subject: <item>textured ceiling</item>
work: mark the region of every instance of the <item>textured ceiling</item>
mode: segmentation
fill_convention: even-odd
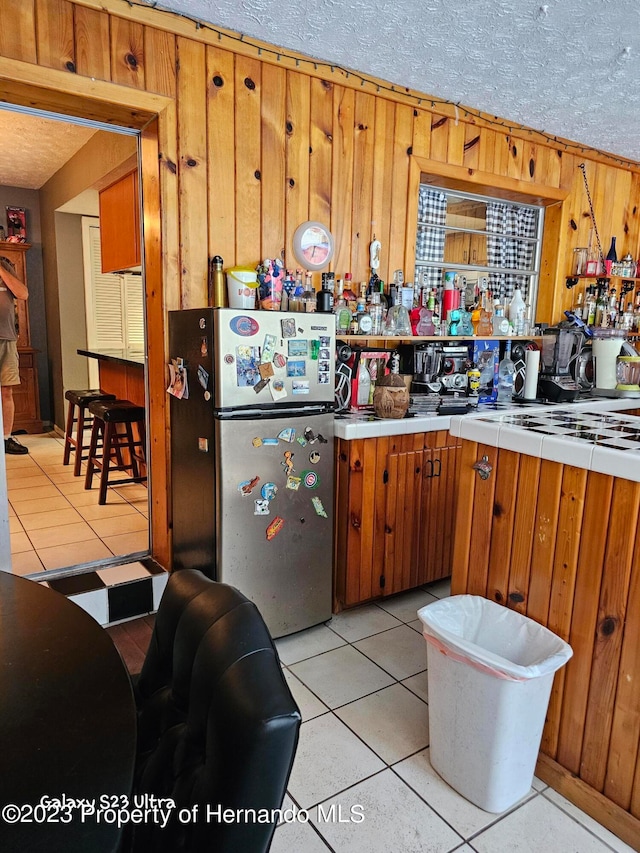
[[[635,160],[640,160],[640,3],[636,0],[549,0],[543,3],[526,0],[309,0],[160,0],[156,5],[290,49],[441,98]]]
[[[90,139],[97,129],[83,127],[56,120],[51,120],[0,109],[0,185],[38,189]]]

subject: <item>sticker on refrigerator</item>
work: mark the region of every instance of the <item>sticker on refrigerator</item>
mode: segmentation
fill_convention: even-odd
[[[198,450],[201,452],[208,452],[209,448],[208,439],[205,437],[198,437]]]
[[[251,480],[247,480],[242,482],[238,485],[238,490],[245,496],[249,496],[255,487],[256,487],[260,480],[260,476],[254,476]]]
[[[295,318],[285,318],[281,320],[282,338],[292,338],[296,336],[296,331]]]
[[[321,499],[318,497],[312,497],[312,503],[314,508],[317,515],[324,518],[329,518],[323,506]]]
[[[301,478],[291,475],[287,477],[286,488],[294,491],[298,491],[301,483]]]
[[[201,343],[200,352],[202,357],[203,357],[207,356],[208,352],[208,342],[206,337],[201,338]]]
[[[295,395],[302,395],[309,394],[310,390],[309,381],[301,380],[292,380],[292,393]]]
[[[259,367],[259,347],[252,347],[245,345],[241,345],[236,348],[236,362],[237,384],[240,387],[252,387],[260,380]]]
[[[284,524],[284,519],[276,515],[276,518],[270,523],[266,529],[266,537],[269,542],[279,533],[282,528]]]
[[[269,384],[271,395],[273,400],[277,401],[287,396],[287,393],[284,381],[280,378],[272,379],[272,380]]]
[[[328,336],[320,336],[319,339],[320,343],[320,347],[329,348],[331,347],[331,338]]]
[[[254,501],[254,515],[261,516],[270,515],[270,511],[269,500],[259,499]]]
[[[313,489],[317,488],[319,484],[319,479],[318,475],[315,471],[311,470],[304,470],[301,475],[302,480],[306,488]]]
[[[278,439],[292,443],[295,439],[295,428],[291,427],[282,430],[278,435]]]
[[[302,377],[306,376],[306,361],[301,359],[302,360],[296,360],[288,359],[286,371],[288,377]]]
[[[288,340],[288,357],[306,357],[308,354],[308,343],[306,339]]]
[[[262,486],[261,491],[261,495],[263,499],[267,501],[271,501],[275,499],[278,488],[276,484],[272,482],[267,482]]]
[[[207,390],[209,378],[209,374],[202,365],[198,365],[197,374],[198,380],[203,389]]]
[[[240,336],[245,337],[254,336],[259,330],[259,324],[255,319],[246,315],[237,315],[230,320],[229,325],[232,331]]]
[[[273,361],[277,340],[276,335],[266,334],[264,339],[261,356],[261,363],[267,363]]]

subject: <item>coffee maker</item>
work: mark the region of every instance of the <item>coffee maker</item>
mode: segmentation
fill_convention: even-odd
[[[467,371],[470,363],[467,344],[455,345],[438,342],[421,344],[401,344],[398,349],[400,356],[400,373],[413,375],[410,390],[411,395],[466,393],[467,387]]]
[[[576,400],[582,388],[572,375],[572,363],[582,349],[584,341],[584,336],[580,328],[557,326],[543,329],[542,338],[541,366],[538,384],[539,395],[552,402],[567,402]]]

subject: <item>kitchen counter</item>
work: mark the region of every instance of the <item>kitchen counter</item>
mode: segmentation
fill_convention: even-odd
[[[640,398],[613,398],[591,397],[581,398],[579,402],[558,405],[527,403],[515,403],[507,405],[494,403],[482,404],[466,415],[458,415],[418,414],[400,419],[379,418],[371,411],[351,412],[336,414],[334,424],[335,436],[341,439],[350,440],[405,435],[452,429],[453,434],[462,438],[471,437],[460,432],[460,424],[482,421],[500,424],[508,422],[501,419],[506,416],[536,413],[540,411],[563,411],[572,412],[588,410],[595,412],[622,411],[633,409],[640,409]],[[497,433],[499,427],[492,430]]]
[[[546,717],[536,775],[638,850],[640,834],[640,764],[640,659],[638,651],[640,628],[640,419],[627,412],[640,409],[640,399],[605,399],[600,397],[575,404],[532,407],[523,411],[451,417],[451,438],[460,440],[452,569],[452,594],[478,595],[524,614],[566,640],[575,652],[569,663],[556,674]]]
[[[529,407],[525,410],[492,413],[487,411],[473,416],[453,416],[449,427],[451,434],[459,438],[587,470],[640,482],[640,418],[625,412],[640,409],[640,398],[607,398],[597,397],[574,404]]]
[[[146,362],[146,353],[134,350],[124,349],[77,349],[78,354],[98,360],[100,389],[105,392],[115,394],[118,399],[128,400],[139,406],[146,406],[145,366]]]
[[[110,362],[127,365],[131,365],[144,367],[146,360],[146,353],[138,350],[120,349],[77,349],[78,355],[83,355],[87,357],[94,358],[100,361]]]

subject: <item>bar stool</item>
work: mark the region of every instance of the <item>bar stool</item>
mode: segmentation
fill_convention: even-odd
[[[147,477],[142,472],[141,464],[146,466],[145,451],[146,440],[145,425],[145,409],[127,400],[94,401],[89,404],[89,410],[93,417],[93,421],[85,483],[85,489],[91,489],[94,471],[101,470],[98,503],[102,505],[106,503],[107,486],[122,485],[128,483],[147,482]],[[111,480],[111,474],[117,471],[130,471],[133,476]],[[98,455],[99,438],[102,437],[102,457]],[[138,439],[134,438],[133,424],[137,425]]]
[[[83,456],[83,451],[89,449],[89,444],[84,444],[84,431],[91,429],[93,420],[91,417],[87,418],[87,410],[91,402],[97,401],[116,400],[116,395],[103,392],[99,389],[92,389],[88,390],[68,390],[65,394],[65,398],[69,403],[67,415],[64,448],[63,464],[68,466],[70,459],[70,452],[75,451],[73,476],[79,476],[81,472],[81,462],[88,457]],[[73,424],[77,424],[75,438],[73,434]]]

